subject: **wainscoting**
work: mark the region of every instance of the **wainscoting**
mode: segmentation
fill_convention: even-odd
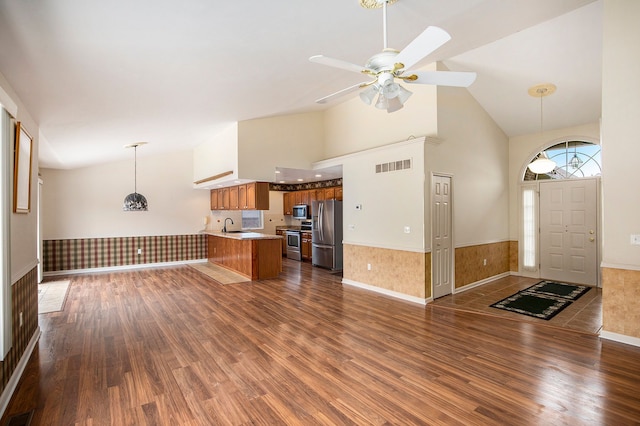
[[[34,268],[12,285],[12,333],[13,335],[12,346],[4,360],[0,362],[0,383],[1,387],[0,392],[4,392],[10,379],[25,353],[25,351],[38,327],[38,303],[37,280],[37,268]],[[23,325],[20,327],[20,312],[22,312],[23,321]]]
[[[511,245],[509,241],[500,242],[461,247],[455,248],[455,285],[456,289],[488,278],[497,276],[510,271],[510,251]],[[483,263],[486,258],[486,265]]]
[[[356,282],[421,299],[429,299],[431,295],[431,253],[419,253],[399,250],[344,244],[344,269],[343,276],[347,280]],[[455,248],[455,287],[459,288],[508,273],[513,265],[511,257],[515,255],[517,271],[517,242],[508,241]],[[367,270],[367,264],[371,264],[371,270]]]
[[[203,259],[207,257],[206,235],[201,234],[175,235],[77,239],[43,240],[43,262],[44,272],[69,271],[96,268],[103,268],[132,265],[161,263]],[[137,254],[139,248],[142,254]]]

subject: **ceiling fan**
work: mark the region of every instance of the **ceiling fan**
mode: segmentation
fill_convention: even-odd
[[[357,84],[316,100],[317,103],[324,103],[328,101],[360,89],[367,88],[360,93],[360,97],[366,104],[371,105],[376,95],[379,95],[375,106],[390,113],[401,109],[412,93],[394,81],[398,79],[411,84],[425,84],[460,87],[467,87],[475,81],[476,73],[472,72],[430,71],[408,71],[408,69],[451,39],[450,35],[442,29],[434,26],[429,26],[400,52],[387,47],[387,5],[394,3],[398,0],[360,0],[360,6],[369,9],[383,7],[383,36],[384,44],[382,52],[373,55],[367,62],[364,67],[344,61],[320,55],[312,56],[308,59],[312,62],[368,75],[371,80]]]

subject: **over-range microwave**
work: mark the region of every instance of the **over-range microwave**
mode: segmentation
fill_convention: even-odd
[[[310,210],[308,205],[294,205],[292,209],[292,217],[295,219],[305,220],[310,218]]]

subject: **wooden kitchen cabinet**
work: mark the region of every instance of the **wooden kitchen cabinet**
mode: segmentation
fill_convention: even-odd
[[[286,231],[284,230],[278,229],[280,230],[276,230],[276,235],[282,236],[281,242],[282,256],[286,256],[287,252],[286,243]]]
[[[323,199],[326,200],[330,200],[335,199],[335,187],[329,187],[323,189]]]
[[[227,210],[230,208],[230,204],[229,189],[228,187],[226,187],[218,189],[218,210]]]
[[[207,256],[210,262],[214,263],[223,267],[234,271],[252,280],[257,280],[277,277],[282,270],[282,257],[278,249],[280,245],[279,239],[237,239],[224,237],[220,236],[208,235],[207,242],[208,253]]]
[[[301,234],[301,256],[303,260],[312,260],[312,237],[310,231],[302,231]]]
[[[239,204],[239,187],[237,186],[233,186],[228,188],[229,192],[229,208],[235,210],[236,210],[240,209]]]
[[[286,193],[283,194],[283,213],[286,215],[292,215],[292,206],[299,204],[303,204],[311,206],[313,201],[319,201],[336,199],[337,200],[342,200],[342,186],[337,186],[335,187],[331,187],[308,190],[295,191]]]
[[[293,196],[293,192],[288,192],[290,193],[284,193],[283,196],[283,211],[285,215],[292,215],[292,210],[294,198]]]
[[[246,201],[243,208],[250,210],[269,210],[269,184],[266,182],[253,182],[245,184]]]
[[[342,186],[338,186],[340,187],[335,187],[335,199],[338,200],[342,201],[343,199],[343,190]]]
[[[211,210],[218,210],[218,190],[216,189],[212,189],[210,192],[210,198]]]
[[[252,182],[245,184],[211,190],[211,210],[269,210],[269,182]]]

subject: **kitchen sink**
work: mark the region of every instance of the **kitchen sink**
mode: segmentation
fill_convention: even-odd
[[[234,230],[229,230],[231,231],[226,231],[223,233],[246,233],[250,231]]]

